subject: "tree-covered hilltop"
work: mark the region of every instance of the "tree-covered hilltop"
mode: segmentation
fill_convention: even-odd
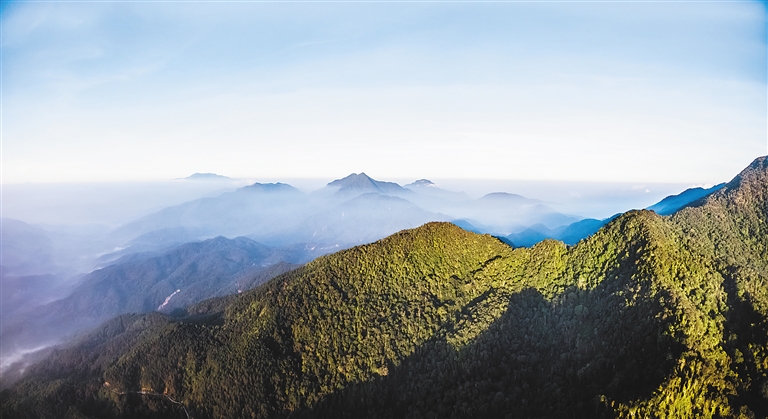
[[[530,248],[513,249],[491,236],[472,234],[448,223],[433,223],[401,232],[380,241],[323,257],[241,295],[203,302],[187,309],[187,317],[173,318],[158,314],[118,317],[69,348],[58,350],[48,360],[31,368],[26,379],[2,394],[2,417],[181,417],[207,418],[330,417],[693,418],[768,418],[768,161],[761,157],[721,190],[667,218],[648,211],[632,211],[613,220],[595,234],[572,247],[549,239]]]

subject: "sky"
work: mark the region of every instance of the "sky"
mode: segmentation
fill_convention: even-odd
[[[2,67],[2,184],[168,180],[199,172],[213,172],[236,178],[337,178],[362,171],[379,180],[425,178],[713,184],[729,180],[755,158],[768,153],[766,75],[766,6],[759,2],[72,2],[4,2],[0,10]]]

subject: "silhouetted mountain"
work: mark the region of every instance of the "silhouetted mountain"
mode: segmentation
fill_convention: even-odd
[[[376,193],[384,195],[401,196],[406,196],[412,193],[412,192],[402,187],[396,183],[390,182],[378,181],[371,178],[364,173],[357,174],[353,173],[341,179],[335,180],[329,183],[323,188],[313,193],[317,196],[327,197],[332,196],[336,199],[349,199],[359,195],[370,193]]]
[[[726,183],[722,183],[706,189],[700,187],[692,188],[686,190],[679,194],[667,196],[659,202],[647,208],[647,209],[652,210],[661,215],[669,215],[674,213],[686,206],[711,194],[717,191],[723,187]]]
[[[592,219],[586,219],[580,220],[565,226],[561,226],[555,229],[551,229],[542,224],[536,224],[520,232],[511,234],[505,237],[516,246],[529,247],[537,243],[546,239],[552,239],[559,240],[569,245],[573,245],[596,232],[603,226],[618,216],[618,215],[602,220]]]
[[[429,180],[425,179],[421,179],[404,186],[407,189],[416,192],[417,196],[440,200],[444,202],[434,202],[430,200],[426,200],[415,197],[409,197],[409,199],[428,209],[435,207],[439,207],[447,202],[454,203],[464,201],[471,199],[463,192],[454,192],[439,188],[436,184]]]
[[[413,228],[431,221],[442,220],[448,220],[447,216],[436,214],[423,210],[413,203],[401,198],[375,193],[367,193],[358,196],[335,207],[318,213],[309,217],[297,227],[295,234],[289,236],[295,242],[303,242],[335,246],[327,248],[331,251],[335,251],[355,245],[374,241],[404,229]]]
[[[496,205],[500,204],[505,205],[533,205],[540,204],[541,201],[526,198],[520,195],[510,193],[502,192],[494,192],[485,195],[478,200],[485,202],[492,202]]]
[[[497,235],[507,235],[513,232],[523,230],[532,225],[541,224],[551,229],[570,224],[581,219],[578,217],[560,213],[534,199],[529,199],[519,195],[507,193],[490,193],[476,200],[464,201],[447,208],[444,212],[458,219],[470,219],[476,221],[476,227],[484,226],[482,232]]]
[[[277,234],[293,227],[310,213],[312,209],[305,194],[289,185],[280,183],[272,184],[255,183],[232,192],[228,192],[215,197],[209,197],[166,208],[156,213],[144,217],[121,227],[113,232],[113,236],[126,242],[159,230],[171,230],[179,234],[183,230],[189,236],[198,239],[221,235],[231,237],[258,233],[264,236]]]
[[[186,180],[209,181],[233,180],[226,176],[220,175],[213,173],[195,173],[183,179]]]
[[[553,230],[548,228],[542,224],[536,224],[518,233],[513,233],[504,237],[516,247],[529,247],[546,239],[554,237],[555,233]]]
[[[533,224],[540,223],[552,229],[575,222],[579,218],[559,213],[537,201],[506,193],[496,193],[471,201],[466,195],[437,188],[430,180],[422,179],[404,188],[395,183],[375,180],[361,172],[330,182],[326,187],[307,195],[284,183],[256,184],[214,197],[201,199],[165,209],[130,223],[116,230],[112,235],[118,244],[116,250],[100,257],[100,262],[106,263],[130,252],[143,251],[161,251],[174,244],[221,235],[231,237],[243,235],[272,246],[304,247],[308,258],[356,245],[380,239],[401,229],[414,227],[429,221],[470,220],[479,231],[499,235],[521,230]],[[404,199],[408,203],[372,197],[376,195]]]
[[[398,233],[380,241],[323,257],[238,296],[206,301],[188,309],[189,316],[175,318],[156,314],[115,318],[70,347],[58,350],[47,360],[29,369],[27,378],[1,395],[3,418],[108,417],[254,417],[326,417],[651,418],[768,418],[768,161],[763,156],[715,194],[666,218],[649,211],[630,211],[609,222],[596,233],[572,247],[548,239],[530,248],[511,248],[492,236],[473,234],[448,223],[433,223]]]
[[[256,193],[275,194],[298,195],[304,195],[299,190],[288,184],[279,182],[275,183],[255,183],[251,185],[241,188],[236,192],[243,193],[251,193],[258,192]]]
[[[585,238],[590,236],[595,233],[606,224],[618,216],[620,215],[618,214],[614,216],[603,220],[591,219],[584,219],[576,222],[564,227],[560,227],[553,238],[564,242],[569,245],[573,245]]]
[[[435,187],[435,183],[427,179],[420,179],[404,186],[407,188],[412,188],[431,187]]]

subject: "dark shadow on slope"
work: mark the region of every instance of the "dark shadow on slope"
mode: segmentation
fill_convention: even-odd
[[[135,394],[119,394],[104,384],[103,369],[112,363],[140,340],[146,330],[157,330],[172,323],[167,316],[157,313],[150,313],[145,315],[127,314],[113,318],[66,347],[55,348],[45,360],[29,367],[28,375],[37,378],[33,380],[23,380],[15,387],[0,393],[1,417],[11,419],[33,419],[130,417],[155,418],[186,418],[183,409],[161,397]],[[29,398],[30,394],[39,396]]]
[[[671,372],[683,348],[664,333],[665,323],[654,316],[661,311],[657,299],[638,299],[632,307],[626,305],[623,297],[616,295],[616,285],[604,284],[591,292],[571,288],[550,302],[534,289],[527,289],[510,297],[506,312],[472,342],[457,350],[443,338],[432,339],[397,366],[389,365],[387,375],[368,382],[354,384],[326,398],[311,410],[299,412],[294,417],[375,418],[405,417],[444,418],[498,417],[517,418],[587,418],[614,417],[612,413],[601,400],[601,396],[623,402],[649,396]],[[477,314],[465,309],[465,317]]]
[[[727,268],[724,277],[724,288],[727,293],[729,310],[726,315],[725,332],[726,350],[733,361],[731,368],[741,379],[742,387],[738,389],[738,396],[731,396],[733,406],[746,406],[755,413],[756,417],[768,417],[768,379],[759,370],[758,364],[764,360],[755,359],[755,355],[751,349],[749,344],[764,348],[768,347],[768,319],[756,311],[748,293],[742,292],[740,297],[738,282],[739,272],[737,268]]]

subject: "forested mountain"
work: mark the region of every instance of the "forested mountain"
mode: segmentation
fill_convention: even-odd
[[[562,241],[568,245],[572,245],[594,233],[618,215],[601,220],[587,218],[569,224],[551,228],[541,223],[532,225],[524,230],[508,235],[504,238],[516,246],[528,247],[546,239],[553,239]],[[670,215],[691,204],[715,192],[723,187],[725,182],[706,189],[699,187],[687,189],[679,194],[667,196],[659,202],[647,208],[661,215]]]
[[[58,340],[69,334],[88,329],[109,318],[124,313],[143,313],[157,310],[168,313],[208,298],[245,291],[273,277],[297,267],[295,257],[287,252],[274,249],[243,237],[233,239],[219,238],[185,244],[159,254],[135,254],[123,257],[114,264],[94,271],[84,277],[81,283],[69,294],[40,307],[28,303],[29,310],[17,309],[15,317],[5,317],[0,332],[3,352],[7,353],[19,348],[32,347]],[[25,302],[8,299],[19,307]],[[3,303],[7,299],[4,292]]]
[[[447,223],[431,223],[373,243],[325,256],[239,296],[208,301],[189,308],[187,317],[172,318],[158,313],[115,318],[73,345],[56,351],[48,360],[29,369],[26,379],[1,394],[3,418],[164,417],[306,417],[707,418],[764,418],[768,416],[768,163],[763,156],[715,194],[666,218],[649,211],[632,211],[622,215],[573,247],[548,239],[530,248],[513,248],[490,236],[471,233]]]

